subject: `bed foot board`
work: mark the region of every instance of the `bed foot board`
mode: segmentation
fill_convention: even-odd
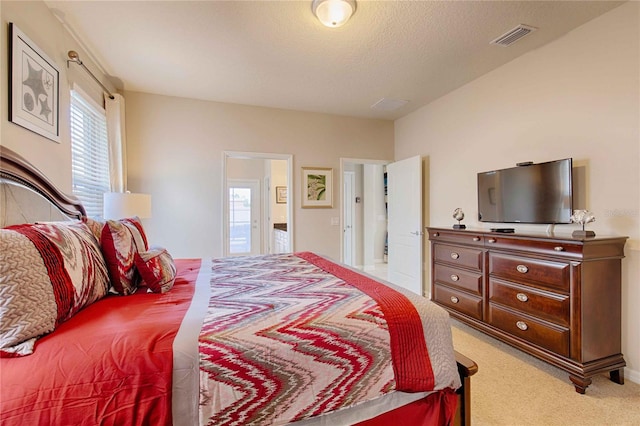
[[[471,388],[470,390],[471,382],[470,378],[478,371],[477,363],[456,351],[455,352],[455,356],[459,374],[461,379],[462,385],[456,392],[458,395],[458,405],[454,421],[454,425],[459,426],[469,426],[471,423]]]

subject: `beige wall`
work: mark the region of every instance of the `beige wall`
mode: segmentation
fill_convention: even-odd
[[[270,160],[271,182],[271,223],[287,223],[287,203],[276,203],[276,187],[281,186],[287,187],[287,161],[283,160]]]
[[[244,151],[293,155],[293,183],[288,186],[294,200],[293,217],[295,251],[310,250],[339,259],[341,234],[339,226],[331,225],[331,217],[340,218],[339,181],[340,156],[389,160],[393,155],[393,122],[361,119],[211,102],[130,92],[126,92],[128,180],[130,190],[151,193],[153,198],[153,218],[144,221],[152,242],[167,247],[175,257],[208,257],[222,255],[222,209],[221,200],[223,151]],[[330,167],[334,169],[334,207],[330,209],[302,209],[300,201],[301,170],[302,166]]]
[[[87,67],[113,91],[113,87],[96,68],[88,56],[43,2],[37,1],[4,1],[0,3],[0,11],[2,19],[2,28],[0,32],[0,109],[2,116],[0,127],[0,143],[25,157],[37,167],[55,184],[67,192],[71,192],[71,162],[69,116],[70,89],[74,83],[80,85],[84,91],[102,104],[102,90],[79,66],[74,64],[68,69],[66,62],[68,50],[76,50]],[[57,143],[8,121],[8,39],[8,22],[12,22],[22,31],[56,64],[59,70],[59,117],[61,142]]]
[[[578,192],[580,207],[592,210],[598,219],[588,227],[600,235],[608,234],[629,236],[623,263],[623,350],[628,366],[627,373],[636,383],[640,381],[640,290],[640,124],[639,3],[629,2],[571,32],[564,37],[519,58],[395,122],[395,159],[401,159],[418,154],[428,157],[429,189],[428,225],[451,227],[453,208],[462,207],[466,214],[465,223],[477,228],[476,173],[483,171],[514,166],[521,161],[539,162],[572,157],[580,175]],[[559,225],[554,231],[570,233],[577,225]],[[545,226],[528,226],[544,232]]]

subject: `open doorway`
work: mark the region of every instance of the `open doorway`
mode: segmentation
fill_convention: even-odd
[[[224,256],[230,256],[277,253],[293,251],[293,225],[291,192],[292,172],[292,155],[245,152],[223,152],[223,208],[222,217],[223,239],[222,243]]]
[[[341,158],[341,197],[342,201],[341,218],[342,227],[341,254],[341,260],[347,264],[385,278],[385,247],[387,219],[386,212],[384,182],[384,167],[389,162],[380,160]]]
[[[421,156],[416,156],[404,160],[392,162],[369,160],[341,159],[341,189],[343,204],[341,212],[343,235],[341,242],[341,258],[343,262],[408,289],[420,295],[424,294],[423,263],[423,243],[422,220],[423,212],[422,193],[423,173]],[[355,231],[349,232],[348,226],[352,226]]]

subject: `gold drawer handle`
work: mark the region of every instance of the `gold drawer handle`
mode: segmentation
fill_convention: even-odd
[[[433,235],[433,237],[439,237],[440,233],[439,235],[439,232],[435,232]]]
[[[555,248],[554,246],[554,250],[560,252],[564,251],[564,247],[560,246],[556,246]]]
[[[518,272],[523,273],[523,274],[528,272],[529,268],[527,266],[523,265],[517,265],[516,269],[517,269]]]
[[[526,294],[522,293],[517,293],[516,298],[521,302],[527,302],[528,300],[528,296]]]
[[[452,281],[456,282],[460,279],[458,275],[452,274],[450,277]]]
[[[496,241],[496,239],[491,238],[486,241],[489,243],[495,243]]]
[[[517,320],[516,325],[520,330],[525,331],[528,329],[528,325],[523,321],[518,321]]]
[[[473,241],[476,242],[480,241],[480,237],[473,237]]]
[[[459,254],[455,252],[452,252],[450,255],[451,258],[454,259],[454,260],[459,258]]]
[[[457,304],[459,301],[459,299],[455,296],[451,296],[450,299],[452,303]]]

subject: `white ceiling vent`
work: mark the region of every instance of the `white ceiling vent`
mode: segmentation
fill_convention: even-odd
[[[402,107],[409,102],[406,100],[398,100],[385,98],[381,98],[381,99],[374,103],[370,108],[374,110],[383,111],[393,111]]]
[[[521,24],[490,42],[490,44],[495,44],[503,47],[507,47],[529,34],[537,29],[533,27]]]

